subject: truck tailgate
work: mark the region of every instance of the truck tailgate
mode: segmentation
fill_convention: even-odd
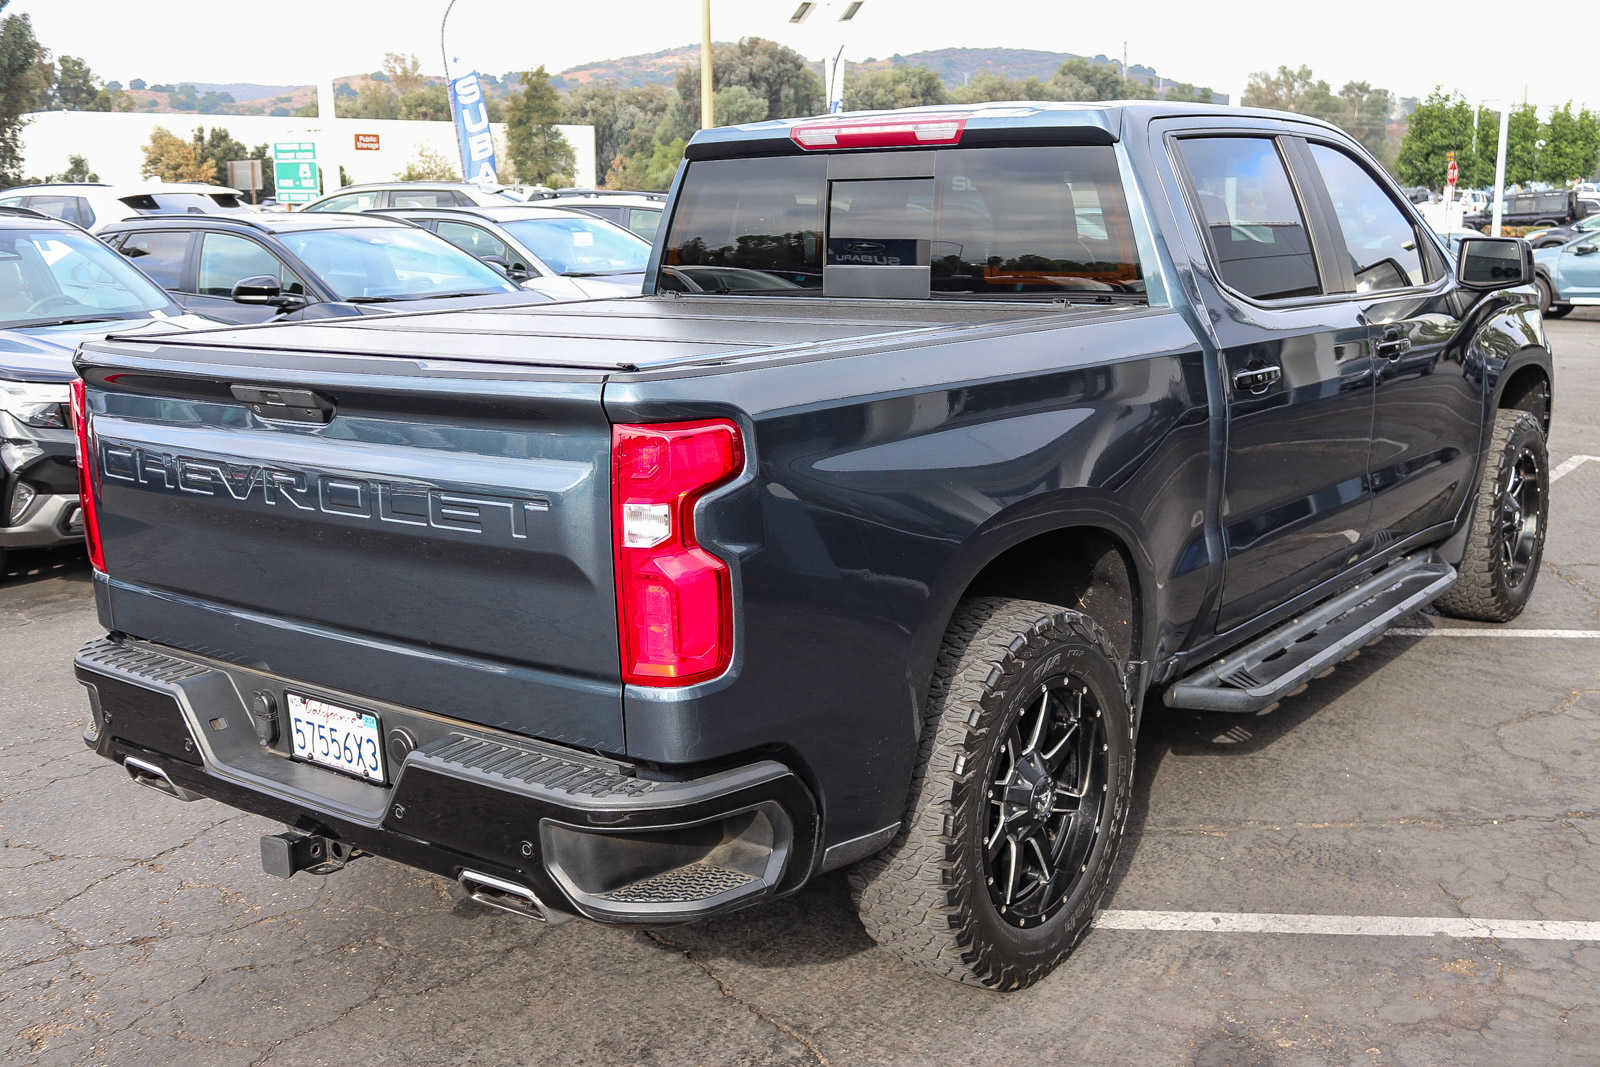
[[[78,360],[87,385],[107,578],[96,583],[107,628],[339,691],[571,744],[612,751],[623,749],[609,515],[609,429],[600,400],[601,375],[474,368],[472,364],[237,349],[131,345],[114,341],[88,346]],[[250,389],[304,391],[333,412],[310,416],[293,404],[252,406]]]

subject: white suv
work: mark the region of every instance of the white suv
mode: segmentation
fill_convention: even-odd
[[[435,182],[420,181],[379,183],[347,186],[307,204],[300,210],[316,212],[360,212],[375,209],[401,208],[410,209],[448,207],[501,206],[520,202],[521,198],[507,187],[459,182]]]
[[[169,183],[156,181],[142,186],[118,187],[102,183],[65,183],[22,186],[0,191],[0,207],[22,207],[73,223],[95,234],[111,223],[140,215],[163,214],[247,214],[254,211],[236,189],[198,183]]]

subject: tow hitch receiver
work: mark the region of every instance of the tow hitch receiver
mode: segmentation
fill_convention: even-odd
[[[328,837],[290,832],[261,836],[261,858],[264,871],[272,876],[289,879],[299,870],[320,875],[331,874],[341,869],[359,855],[352,846]]]

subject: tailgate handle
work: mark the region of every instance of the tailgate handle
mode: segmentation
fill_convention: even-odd
[[[306,389],[235,385],[229,387],[233,396],[250,407],[253,413],[266,420],[302,423],[327,424],[331,419],[336,408],[332,398]]]

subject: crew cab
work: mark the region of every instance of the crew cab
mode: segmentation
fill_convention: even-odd
[[[248,328],[85,344],[75,401],[96,601],[105,632],[76,656],[91,702],[84,740],[139,782],[185,800],[204,796],[287,824],[261,842],[267,870],[328,872],[369,853],[453,878],[474,898],[536,919],[655,923],[700,919],[769,899],[843,867],[867,932],[906,959],[989,989],[1018,989],[1049,973],[1085,935],[1108,887],[1130,802],[1138,724],[1167,706],[1259,715],[1422,606],[1484,621],[1515,618],[1536,583],[1545,532],[1553,371],[1524,241],[1469,237],[1453,260],[1373,159],[1337,128],[1303,116],[1197,105],[1016,103],[773,121],[699,132],[688,146],[638,298]]]

